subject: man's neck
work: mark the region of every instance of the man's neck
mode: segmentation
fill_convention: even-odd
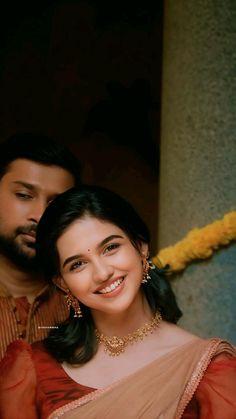
[[[26,270],[21,269],[4,256],[0,254],[0,287],[6,290],[7,294],[15,298],[26,296],[29,302],[32,302],[37,294],[45,287],[46,283],[42,277],[38,273],[30,272]]]

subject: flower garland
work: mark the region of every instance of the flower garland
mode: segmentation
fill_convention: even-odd
[[[172,246],[162,249],[157,255],[152,258],[154,264],[158,266],[162,265],[163,266],[169,265],[172,273],[177,272],[185,269],[186,265],[192,261],[198,259],[206,259],[210,257],[217,248],[227,245],[232,241],[236,240],[236,211],[226,213],[222,220],[218,220],[202,228],[193,228],[183,239]]]

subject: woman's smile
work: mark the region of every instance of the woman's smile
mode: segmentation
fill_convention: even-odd
[[[95,292],[98,294],[101,294],[107,297],[109,296],[112,297],[116,295],[122,290],[124,286],[123,282],[124,282],[124,277],[120,278],[121,279],[116,280],[110,284],[110,285],[103,288]],[[122,285],[123,283],[123,286],[120,285]]]

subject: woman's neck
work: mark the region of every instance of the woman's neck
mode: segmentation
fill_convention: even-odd
[[[151,310],[145,298],[140,295],[132,305],[125,310],[121,312],[111,313],[92,310],[91,311],[94,322],[98,331],[103,334],[109,336],[113,336],[113,335],[121,337],[133,332],[146,323],[150,321],[152,314]]]

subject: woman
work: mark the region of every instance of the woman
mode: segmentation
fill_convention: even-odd
[[[149,233],[147,227],[130,205],[115,193],[99,187],[84,186],[69,190],[54,200],[47,209],[40,222],[37,235],[37,252],[46,277],[65,292],[70,312],[68,321],[52,330],[50,336],[42,343],[30,345],[22,341],[12,343],[1,366],[2,381],[0,391],[1,419],[70,418],[96,419],[141,418],[147,419],[166,418],[236,419],[236,351],[230,344],[219,339],[204,340],[176,326],[181,314],[172,291],[163,271],[153,266],[149,259]]]

